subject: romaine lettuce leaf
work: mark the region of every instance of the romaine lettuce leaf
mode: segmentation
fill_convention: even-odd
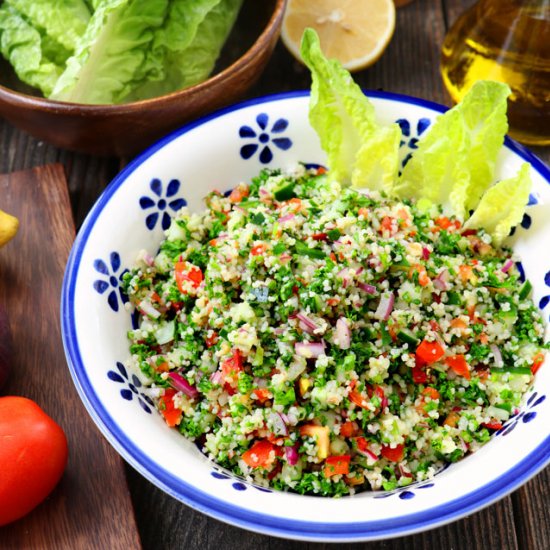
[[[12,6],[25,17],[32,26],[53,39],[69,51],[73,52],[79,39],[84,33],[88,24],[91,14],[86,3],[82,0],[5,0],[4,3]]]
[[[431,129],[418,141],[418,147],[404,168],[401,176],[394,189],[395,194],[402,198],[423,198],[442,205],[445,211],[462,219],[466,219],[470,210],[475,208],[480,198],[492,181],[497,154],[501,147],[508,127],[506,116],[507,98],[510,92],[509,86],[501,83],[489,81],[481,81],[476,83],[466,95],[461,103],[437,118]]]
[[[31,86],[38,88],[47,96],[52,91],[63,69],[57,62],[59,60],[49,58],[48,53],[56,49],[52,44],[52,40],[45,37],[28,23],[19,12],[9,5],[4,4],[0,6],[0,52],[11,64],[20,80]]]
[[[171,3],[169,14],[164,26],[157,31],[152,50],[148,62],[159,67],[159,78],[150,78],[137,88],[129,95],[128,100],[138,100],[165,94],[191,86],[206,79],[212,71],[222,48],[235,21],[243,0],[176,0]]]
[[[51,96],[54,99],[79,103],[109,104],[123,101],[135,84],[137,74],[141,80],[149,76],[142,74],[147,52],[151,46],[155,34],[155,30],[161,26],[168,11],[169,0],[104,0],[97,7],[83,36],[76,47],[75,53],[67,62],[67,67],[56,84]]]
[[[327,60],[321,50],[318,35],[313,29],[306,29],[302,37],[301,50],[302,58],[311,71],[312,81],[309,116],[310,122],[320,138],[321,144],[328,156],[329,178],[344,185],[352,184],[356,187],[365,187],[389,190],[397,174],[399,140],[401,133],[399,126],[395,124],[385,128],[378,124],[373,106],[357,84],[353,80],[349,72],[336,60]]]
[[[477,228],[483,228],[492,236],[494,244],[500,245],[509,234],[512,228],[521,222],[528,201],[531,188],[530,167],[529,163],[524,163],[516,176],[500,181],[486,190],[472,215],[464,225],[464,229]]]

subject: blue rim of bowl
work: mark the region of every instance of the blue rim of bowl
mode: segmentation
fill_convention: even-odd
[[[310,91],[304,90],[270,95],[238,103],[201,118],[169,134],[152,145],[125,167],[106,188],[87,216],[76,238],[69,257],[63,282],[61,305],[61,319],[63,343],[70,372],[78,392],[87,410],[103,434],[120,455],[144,477],[173,497],[195,509],[221,521],[259,533],[296,540],[346,542],[377,540],[411,534],[433,528],[454,521],[479,510],[504,497],[534,476],[550,462],[550,437],[548,437],[527,456],[497,479],[464,496],[437,507],[391,519],[359,522],[333,523],[291,520],[248,510],[224,501],[184,482],[148,458],[126,436],[107,412],[94,392],[83,363],[77,341],[73,307],[76,281],[82,254],[90,233],[107,202],[129,175],[160,149],[180,136],[209,121],[235,111],[257,105],[308,96]],[[420,106],[441,113],[446,111],[448,107],[429,101],[405,95],[379,91],[364,91],[369,97]],[[504,145],[526,161],[550,184],[550,169],[530,151],[507,136]]]

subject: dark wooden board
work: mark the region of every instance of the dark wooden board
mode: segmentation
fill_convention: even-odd
[[[69,462],[61,482],[47,500],[22,520],[0,529],[0,548],[20,549],[79,548],[131,549],[141,547],[131,500],[121,459],[101,435],[84,408],[73,385],[64,356],[59,324],[60,292],[65,265],[74,236],[74,225],[63,168],[59,163],[0,177],[0,207],[20,218],[20,230],[16,238],[0,251],[0,302],[8,313],[14,344],[13,372],[4,391],[4,395],[21,395],[33,399],[64,428],[69,444]]]

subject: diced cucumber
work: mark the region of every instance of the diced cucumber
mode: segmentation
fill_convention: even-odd
[[[274,196],[277,201],[282,201],[289,200],[297,196],[294,192],[295,182],[286,182],[274,192]]]
[[[526,299],[530,294],[532,290],[532,285],[530,281],[526,280],[521,287],[519,293],[519,298],[522,300]]]
[[[398,339],[404,342],[413,346],[417,346],[420,342],[420,340],[410,331],[406,329],[401,329],[397,334]]]

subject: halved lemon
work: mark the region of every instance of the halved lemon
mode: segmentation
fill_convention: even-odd
[[[337,59],[350,71],[356,71],[372,65],[381,55],[389,43],[395,28],[395,8],[393,0],[289,0],[287,6],[282,28],[282,40],[291,53],[300,61],[300,43],[304,28],[313,27],[319,35],[321,47],[325,56]]]

